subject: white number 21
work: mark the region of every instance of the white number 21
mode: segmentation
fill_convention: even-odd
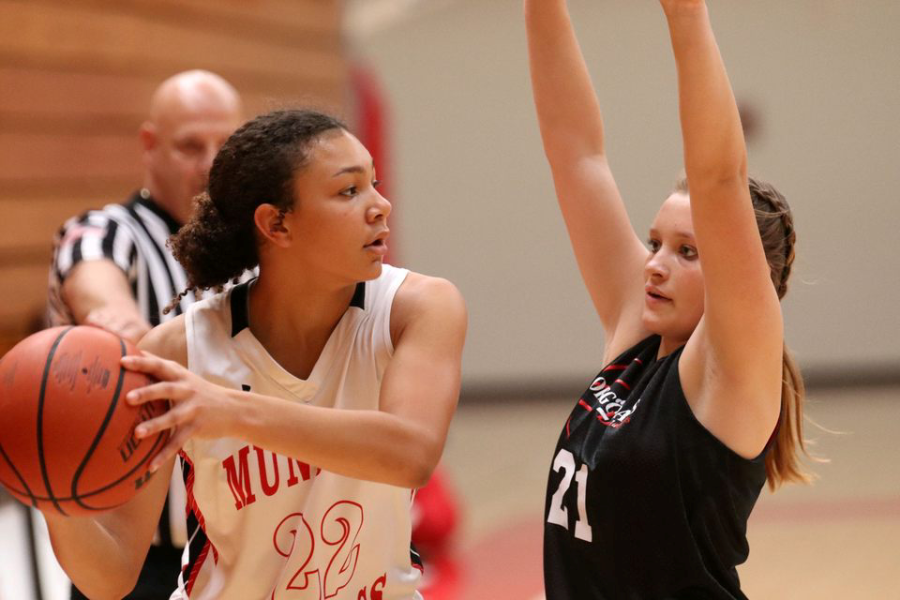
[[[567,509],[563,504],[563,497],[568,490],[574,475],[577,485],[577,506],[578,512],[574,533],[575,537],[587,542],[592,542],[592,530],[587,518],[586,505],[586,493],[588,473],[588,466],[584,463],[576,474],[574,456],[567,450],[561,449],[554,460],[553,469],[556,473],[563,469],[564,474],[557,489],[552,498],[547,519],[549,523],[556,524],[568,529],[568,514]]]

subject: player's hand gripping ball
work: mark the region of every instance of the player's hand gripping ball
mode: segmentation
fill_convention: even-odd
[[[120,366],[121,356],[139,354],[136,347],[110,332],[94,327],[55,327],[36,333],[16,345],[0,362],[0,483],[21,502],[43,511],[53,511],[63,515],[86,516],[124,504],[138,492],[151,476],[148,470],[152,458],[167,444],[169,429],[139,441],[134,434],[135,425],[167,412],[168,402],[160,401],[134,406],[124,401],[130,390],[153,383],[145,374],[126,370]]]

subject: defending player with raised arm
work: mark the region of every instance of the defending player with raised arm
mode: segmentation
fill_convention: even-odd
[[[790,211],[783,197],[769,185],[748,178],[746,150],[737,108],[703,0],[661,0],[676,62],[686,175],[657,213],[645,248],[632,228],[607,162],[599,106],[563,0],[524,0],[533,89],[543,143],[578,264],[606,334],[603,368],[577,403],[559,438],[548,483],[545,534],[545,580],[548,599],[698,597],[743,599],[736,567],[747,559],[746,522],[763,485],[805,480],[796,455],[804,447],[800,427],[803,389],[798,370],[785,349],[780,304],[790,271],[795,237]]]
[[[190,542],[175,598],[418,598],[419,570],[409,543],[411,491],[425,482],[439,459],[458,396],[467,315],[461,295],[450,282],[383,265],[391,204],[378,193],[372,157],[340,121],[319,112],[294,110],[260,116],[238,130],[221,149],[210,174],[209,193],[200,197],[197,213],[172,241],[175,255],[186,268],[191,288],[217,287],[258,264],[259,278],[191,306],[185,315],[157,327],[140,342],[147,355],[123,360],[124,366],[154,375],[160,382],[128,394],[131,403],[170,398],[173,407],[166,415],[138,426],[138,437],[172,427],[172,441],[150,465],[168,474],[179,451],[188,488]],[[94,597],[115,597],[127,591],[149,543],[165,489],[158,475],[131,503],[94,519],[48,519],[57,556],[75,582]]]

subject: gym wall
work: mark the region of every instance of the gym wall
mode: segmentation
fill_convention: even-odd
[[[542,153],[529,85],[521,0],[449,0],[421,4],[419,13],[357,40],[357,48],[380,72],[393,110],[398,229],[403,233],[401,254],[410,268],[447,277],[460,286],[470,309],[470,326],[464,365],[465,388],[471,392],[562,390],[580,393],[601,365],[602,333],[581,280],[556,205],[549,169]],[[797,260],[785,304],[786,338],[814,383],[900,379],[900,112],[900,4],[893,0],[709,1],[712,18],[738,99],[756,115],[756,132],[749,141],[750,171],[777,184],[794,207],[798,235]],[[664,19],[656,0],[570,0],[570,7],[605,114],[611,163],[638,234],[643,236],[682,168],[674,66]]]
[[[346,69],[340,36],[341,3],[336,0],[95,0],[0,0],[0,283],[0,355],[38,323],[44,309],[52,236],[65,219],[86,209],[120,201],[143,183],[137,129],[147,113],[151,93],[162,80],[183,69],[198,68],[213,70],[232,82],[243,95],[248,117],[286,104],[301,103],[340,109],[344,104]]]

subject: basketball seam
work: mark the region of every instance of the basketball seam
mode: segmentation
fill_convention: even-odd
[[[87,498],[97,495],[114,487],[135,473],[138,469],[155,455],[153,451],[158,446],[165,443],[170,437],[167,430],[164,435],[157,436],[154,444],[143,459],[128,472],[117,480],[101,487],[82,494],[76,497],[65,497],[55,496],[56,500],[66,502],[76,500],[76,498]],[[22,495],[27,495],[27,492],[23,492],[8,484],[4,483],[10,491]],[[34,498],[39,501],[46,501],[50,500],[50,496],[43,496],[35,495]],[[115,506],[103,508],[96,508],[88,506],[82,506],[90,510],[106,510]]]
[[[6,453],[3,449],[2,445],[0,445],[0,453],[8,464],[25,489],[25,493],[16,490],[8,484],[4,483],[7,489],[12,491],[20,495],[26,495],[30,498],[33,507],[37,508],[37,497],[32,492],[27,483]]]
[[[103,420],[92,442],[81,463],[74,473],[71,484],[71,492],[74,502],[80,506],[86,508],[78,496],[77,491],[78,482],[92,455],[99,444],[110,422],[115,411],[124,382],[126,374],[126,370],[120,366],[118,379],[115,391]],[[121,354],[124,357],[127,351],[125,346],[121,339],[119,339]]]
[[[45,368],[42,378],[38,404],[37,427],[37,435],[38,455],[41,472],[48,495],[48,498],[53,504],[60,514],[67,515],[63,510],[54,496],[50,483],[44,455],[43,440],[43,411],[46,389],[52,363],[54,357],[58,347],[62,339],[73,327],[69,327],[60,333],[52,346],[45,364]]]

